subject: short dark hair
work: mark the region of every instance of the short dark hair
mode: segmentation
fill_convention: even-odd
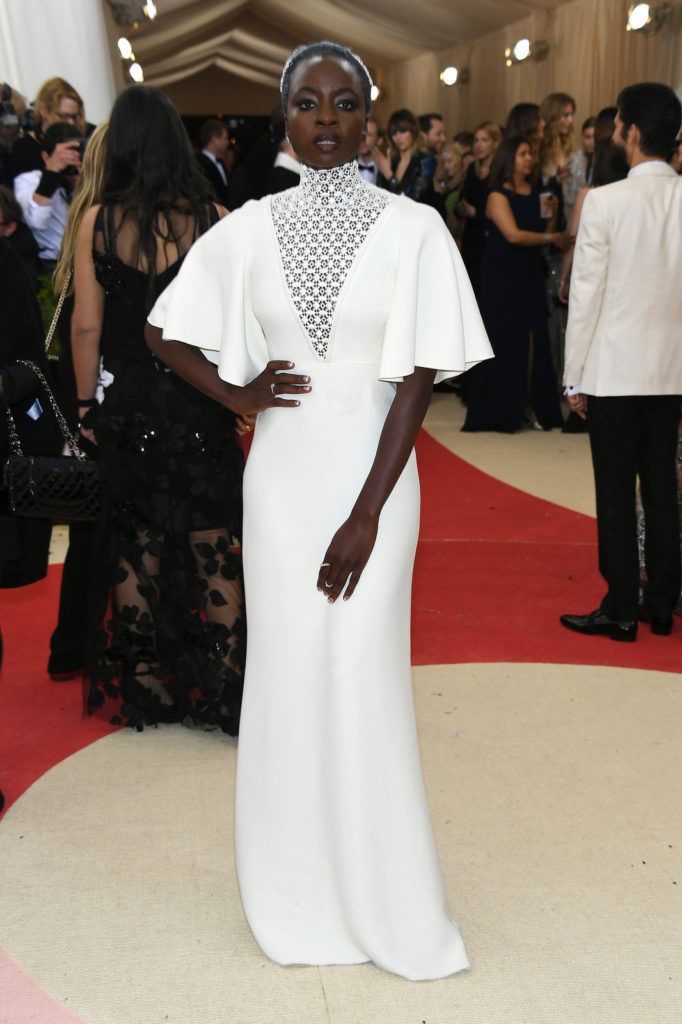
[[[42,141],[42,150],[51,155],[58,144],[77,139],[81,139],[81,133],[77,127],[73,125],[59,122],[51,125],[44,134]]]
[[[505,181],[513,182],[516,156],[519,147],[524,144],[529,145],[529,139],[521,134],[504,137],[497,149],[491,163],[489,178],[490,188],[492,189],[501,187]]]
[[[393,112],[390,116],[387,127],[387,131],[389,138],[395,131],[410,131],[415,141],[418,139],[419,131],[419,124],[413,113],[406,108],[402,108]]]
[[[474,142],[474,133],[468,130],[464,130],[457,133],[453,136],[453,141],[464,148],[472,149]]]
[[[417,118],[420,130],[422,132],[426,134],[431,130],[433,120],[445,121],[443,117],[440,113],[432,112],[431,113],[423,114]]]
[[[635,125],[640,131],[640,148],[645,155],[658,157],[667,160],[674,146],[682,121],[682,105],[671,87],[660,83],[636,83],[622,90],[617,99],[618,112],[623,123],[622,136],[624,140],[631,126]]]
[[[12,191],[8,188],[4,186],[0,186],[0,212],[4,223],[23,223],[23,217],[21,208]]]
[[[223,121],[215,118],[211,118],[203,122],[200,128],[200,132],[199,136],[202,149],[206,148],[213,138],[219,136],[228,131],[228,125]]]
[[[371,95],[372,81],[368,71],[360,57],[350,48],[329,40],[325,40],[313,43],[301,45],[291,52],[285,64],[280,83],[280,94],[283,111],[287,110],[291,77],[298,66],[305,61],[316,57],[331,58],[349,63],[360,79],[365,109],[367,113],[371,106]]]
[[[584,121],[582,125],[581,132],[583,133],[589,129],[596,127],[597,121],[597,117],[589,117]]]

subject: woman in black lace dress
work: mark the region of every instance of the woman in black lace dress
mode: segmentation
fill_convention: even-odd
[[[72,339],[83,433],[96,441],[113,537],[111,607],[102,611],[102,628],[95,640],[85,709],[137,728],[163,721],[218,727],[231,734],[237,733],[241,698],[245,632],[240,554],[242,459],[233,414],[204,396],[154,360],[143,339],[146,317],[156,298],[171,283],[193,241],[225,213],[212,202],[208,185],[197,171],[186,131],[169,99],[156,90],[140,86],[127,89],[114,104],[109,129],[102,204],[86,213],[79,235],[75,264],[75,306]]]

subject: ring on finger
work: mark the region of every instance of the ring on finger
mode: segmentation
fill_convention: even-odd
[[[325,586],[326,588],[330,588],[333,587],[333,583],[325,582]]]
[[[272,382],[270,386],[272,395],[274,397],[276,397],[275,386],[275,382]]]

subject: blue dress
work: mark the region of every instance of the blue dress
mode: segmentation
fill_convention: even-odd
[[[492,430],[512,433],[523,425],[528,405],[545,429],[562,426],[559,394],[550,348],[545,280],[546,269],[540,245],[528,247],[510,244],[492,221],[487,220],[487,240],[483,254],[481,272],[480,306],[482,315],[496,358],[474,368],[470,375],[468,415],[463,429],[467,431]],[[540,215],[539,186],[535,186],[527,196],[504,187],[493,189],[508,199],[518,227],[523,230],[542,232],[545,228]]]

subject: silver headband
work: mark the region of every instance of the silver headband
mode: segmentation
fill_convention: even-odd
[[[288,71],[292,63],[305,53],[306,49],[311,49],[316,45],[328,45],[331,41],[323,41],[319,44],[304,44],[297,48],[290,54],[285,63],[280,80],[280,95],[283,95],[284,81]],[[360,57],[353,51],[349,50],[353,58],[361,67],[365,73],[369,83],[370,91],[374,84],[373,80],[366,65]]]

